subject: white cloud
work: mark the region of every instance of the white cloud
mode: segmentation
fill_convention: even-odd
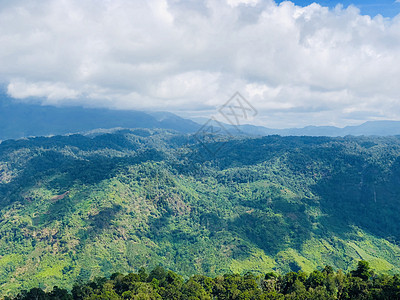
[[[259,3],[259,0],[227,0],[227,3],[231,6],[235,7],[239,5],[247,5],[254,6]]]
[[[45,99],[51,103],[55,101],[66,99],[76,99],[80,92],[67,88],[64,83],[42,82],[28,83],[22,80],[12,80],[8,85],[8,93],[12,95],[15,98],[19,99],[23,99],[29,97],[45,97]]]
[[[224,103],[236,91],[243,93],[259,111],[258,123],[273,127],[300,126],[310,124],[326,124],[343,125],[356,123],[364,120],[387,118],[400,119],[400,16],[390,19],[362,16],[357,8],[351,6],[345,9],[339,6],[332,10],[315,4],[305,7],[296,6],[289,1],[277,5],[273,0],[206,0],[202,1],[178,0],[131,1],[123,0],[49,0],[31,1],[0,2],[0,81],[8,85],[8,93],[15,98],[43,97],[48,104],[77,104],[125,109],[148,109],[181,112],[212,113],[215,107]]]

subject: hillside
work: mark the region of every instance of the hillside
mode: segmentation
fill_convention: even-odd
[[[37,286],[46,289],[57,285],[70,288],[76,280],[84,281],[99,276],[109,276],[115,272],[125,272],[162,265],[183,275],[202,274],[213,276],[231,272],[280,273],[302,270],[306,272],[328,265],[345,270],[354,269],[359,259],[366,259],[377,272],[400,272],[399,223],[400,138],[348,137],[344,138],[306,137],[221,138],[212,143],[200,144],[194,137],[164,130],[134,129],[102,134],[60,136],[6,141],[0,144],[0,289],[4,295]]]

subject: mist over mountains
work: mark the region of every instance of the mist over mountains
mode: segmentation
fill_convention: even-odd
[[[119,127],[124,128],[155,128],[172,129],[184,133],[195,132],[200,126],[193,121],[181,118],[173,114],[163,113],[156,113],[152,114],[139,111],[124,111],[96,108],[70,107],[64,107],[44,106],[36,104],[18,103],[12,101],[9,98],[3,97],[0,100],[0,140],[15,139],[32,136],[42,136],[74,133],[102,128],[107,129]]]
[[[98,129],[125,128],[171,129],[183,133],[195,133],[209,120],[206,118],[200,118],[192,120],[183,118],[169,112],[154,112],[132,111],[114,110],[98,108],[44,106],[37,104],[16,102],[3,94],[0,98],[0,140],[15,139],[26,137],[54,135],[76,133]],[[274,129],[261,126],[249,125],[234,126],[229,124],[212,122],[207,125],[217,127],[223,127],[222,133],[234,135],[265,136],[270,135],[293,136],[330,136],[330,137],[351,135],[358,136],[364,135],[389,136],[400,134],[400,121],[369,121],[357,126],[347,126],[343,128],[331,126],[309,126],[301,128]]]
[[[400,134],[400,122],[387,120],[383,121],[369,121],[357,126],[347,126],[343,128],[332,126],[308,126],[301,128],[273,129],[260,126],[244,125],[240,126],[240,130],[246,134],[255,135],[260,135],[264,136],[269,135],[294,136],[322,136],[337,137],[350,135],[357,136],[391,136]]]

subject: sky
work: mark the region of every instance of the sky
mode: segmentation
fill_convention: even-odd
[[[360,9],[360,13],[364,15],[369,15],[373,17],[379,14],[385,17],[393,17],[400,13],[400,4],[394,0],[383,0],[379,1],[373,0],[352,0],[332,1],[328,0],[316,1],[308,1],[302,0],[304,1],[298,0],[300,1],[291,1],[298,5],[303,6],[307,6],[315,2],[316,2],[322,6],[333,8],[339,3],[346,7],[352,5]],[[278,4],[284,1],[277,1]]]
[[[257,115],[249,123],[275,128],[300,127],[310,125],[332,125],[341,127],[373,120],[400,120],[400,5],[399,1],[335,1],[323,1],[316,3],[309,1],[237,0],[158,0],[148,1],[108,0],[0,0],[0,83],[11,97],[23,102],[33,101],[55,106],[78,105],[89,107],[107,107],[112,109],[170,111],[185,117],[206,117],[218,115],[218,110],[235,92],[239,92],[257,111]]]

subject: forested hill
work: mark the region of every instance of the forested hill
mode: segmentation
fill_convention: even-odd
[[[199,137],[162,130],[134,129],[94,135],[75,135],[7,141],[0,144],[0,289],[2,294],[15,294],[20,290],[35,287],[50,289],[55,285],[70,288],[76,280],[85,281],[98,276],[109,276],[115,272],[137,271],[139,267],[152,268],[160,264],[185,276],[196,274],[215,276],[231,272],[244,273],[249,270],[255,273],[301,271],[309,272],[326,265],[345,270],[354,269],[360,259],[368,260],[377,273],[400,272],[400,249],[398,243],[400,236],[400,138],[366,138],[286,137],[272,136],[251,139],[222,137],[209,138],[209,143],[198,143]]]

